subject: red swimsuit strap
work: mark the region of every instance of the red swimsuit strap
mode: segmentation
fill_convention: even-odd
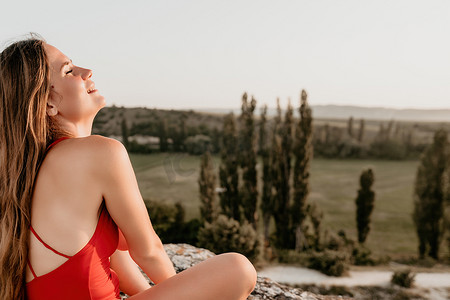
[[[30,263],[29,258],[27,258],[27,262],[28,266],[34,277],[35,278],[37,278],[37,276],[35,272]]]
[[[67,139],[71,138],[69,137],[62,137],[58,139],[53,142],[47,147],[47,151],[52,147],[61,141]]]
[[[71,256],[66,255],[54,249],[42,240],[38,234],[35,231],[31,225],[30,224],[30,229],[33,234],[45,247],[54,252],[54,253],[64,257],[70,259]],[[31,265],[29,258],[27,258],[27,263],[30,270],[35,278],[37,278],[37,276],[34,270]]]
[[[30,224],[30,229],[31,231],[40,242],[47,248],[57,254],[66,258],[70,258],[71,256],[66,255],[54,249],[42,240],[38,234],[35,231],[31,225]]]

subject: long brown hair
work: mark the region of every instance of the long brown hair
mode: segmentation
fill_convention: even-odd
[[[2,51],[0,55],[0,299],[25,299],[25,274],[28,254],[29,234],[29,228],[31,220],[31,200],[36,176],[44,156],[46,147],[52,140],[61,135],[61,131],[46,113],[46,105],[50,92],[50,70],[44,46],[45,41],[33,34],[31,38],[13,43]]]

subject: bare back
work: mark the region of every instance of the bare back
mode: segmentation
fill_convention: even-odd
[[[31,224],[42,240],[56,250],[68,256],[73,256],[87,244],[95,231],[99,217],[102,195],[100,188],[92,170],[95,166],[95,162],[89,155],[89,147],[93,146],[92,137],[76,138],[63,140],[49,150],[43,162],[38,174],[32,199]],[[30,262],[37,276],[46,274],[63,264],[67,259],[46,248],[34,235],[30,233],[30,241],[29,256]],[[33,276],[27,267],[26,282],[32,281]]]

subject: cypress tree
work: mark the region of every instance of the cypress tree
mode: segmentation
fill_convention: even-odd
[[[200,199],[201,205],[200,210],[202,222],[212,223],[216,216],[215,199],[215,184],[216,178],[213,169],[212,159],[209,150],[202,155],[200,173],[199,180],[198,180],[200,192]]]
[[[353,117],[350,117],[348,121],[348,123],[347,130],[350,137],[353,137],[354,134],[353,129]]]
[[[374,181],[374,175],[371,169],[363,171],[360,177],[360,188],[358,191],[358,195],[355,201],[357,209],[356,212],[356,219],[358,235],[358,240],[360,244],[364,243],[370,230],[370,217],[374,206],[375,194],[371,189]]]
[[[236,132],[236,124],[234,114],[231,113],[225,116],[224,121],[222,139],[221,162],[219,171],[220,185],[224,190],[220,195],[220,205],[224,214],[240,222],[239,197],[238,184],[239,180],[238,173],[238,161],[237,152],[238,142]]]
[[[257,225],[256,221],[257,221],[256,213],[258,194],[257,185],[256,156],[256,139],[253,113],[256,107],[256,101],[253,97],[249,103],[247,100],[247,95],[245,92],[242,98],[242,110],[240,119],[241,123],[241,129],[239,132],[239,141],[240,147],[238,152],[240,165],[242,172],[242,180],[243,180],[240,192],[241,203],[245,219],[256,229]]]
[[[291,248],[292,234],[290,231],[290,217],[289,213],[290,207],[290,176],[292,149],[292,136],[293,114],[292,107],[289,102],[288,108],[285,114],[285,119],[283,123],[281,121],[281,110],[278,98],[277,101],[277,116],[275,122],[277,123],[275,127],[272,160],[273,173],[274,182],[273,186],[275,190],[274,201],[274,216],[276,227],[276,234],[278,246],[282,248]]]
[[[291,174],[292,156],[294,141],[293,133],[294,125],[293,112],[293,108],[289,99],[282,128],[282,159],[280,162],[280,170],[282,175],[282,184],[281,195],[285,208],[286,219],[283,226],[286,228],[286,232],[283,237],[285,248],[293,248],[295,242],[294,237],[294,233],[291,229],[291,217],[289,213],[291,208]]]
[[[282,140],[282,145],[283,155],[285,159],[282,165],[284,169],[283,195],[289,203],[290,195],[290,187],[291,167],[291,163],[293,147],[293,127],[294,123],[293,116],[293,109],[289,100],[288,104],[283,125]]]
[[[299,250],[303,247],[304,241],[304,234],[302,229],[304,221],[306,217],[306,204],[309,191],[309,175],[310,162],[313,157],[312,134],[312,112],[307,101],[307,94],[305,90],[302,90],[301,95],[301,101],[299,109],[300,118],[295,131],[295,144],[294,153],[295,157],[293,182],[294,190],[292,213],[292,231],[295,231],[295,249]]]
[[[360,124],[358,136],[358,141],[361,142],[362,142],[364,134],[365,124],[365,123],[364,119],[361,119],[360,122]]]
[[[263,183],[261,202],[261,209],[263,216],[263,221],[265,245],[268,246],[269,242],[269,228],[271,216],[272,216],[274,207],[273,208],[272,185],[272,173],[271,168],[270,153],[268,149],[266,128],[267,126],[267,105],[265,105],[261,111],[261,115],[259,141],[259,152],[262,157],[263,165]]]
[[[447,201],[444,218],[444,222],[446,225],[445,232],[446,238],[445,238],[447,245],[447,261],[450,261],[450,200],[447,196]]]
[[[284,199],[280,199],[281,193],[282,178],[282,174],[280,168],[280,162],[283,158],[282,157],[281,128],[281,108],[279,103],[279,99],[277,99],[277,113],[274,119],[274,123],[272,133],[272,141],[270,151],[270,164],[271,184],[271,202],[273,206],[273,215],[275,222],[276,236],[276,240],[277,247],[283,247],[283,239],[279,233],[287,232],[287,228],[284,228],[282,223],[280,220],[286,219],[286,213],[283,207],[280,203]]]
[[[434,136],[434,142],[424,151],[417,171],[414,194],[414,207],[413,218],[419,240],[419,255],[422,259],[426,254],[433,258],[438,259],[439,251],[439,247],[443,233],[444,224],[444,201],[447,196],[446,187],[447,183],[446,168],[448,165],[448,147],[447,132],[442,129],[436,132]]]

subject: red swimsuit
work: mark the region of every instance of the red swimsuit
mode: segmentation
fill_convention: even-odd
[[[39,276],[36,275],[31,265],[28,260],[28,265],[35,278],[26,284],[27,296],[29,300],[57,299],[72,300],[105,300],[120,299],[119,280],[114,271],[110,269],[110,264],[109,257],[114,253],[118,246],[119,242],[119,229],[110,216],[105,206],[103,205],[96,229],[90,241],[78,252],[72,256],[65,255],[57,251],[43,241],[30,225],[31,231],[42,244],[55,253],[69,259],[66,262],[49,273]],[[55,144],[64,139],[63,137],[50,145],[48,149]]]

